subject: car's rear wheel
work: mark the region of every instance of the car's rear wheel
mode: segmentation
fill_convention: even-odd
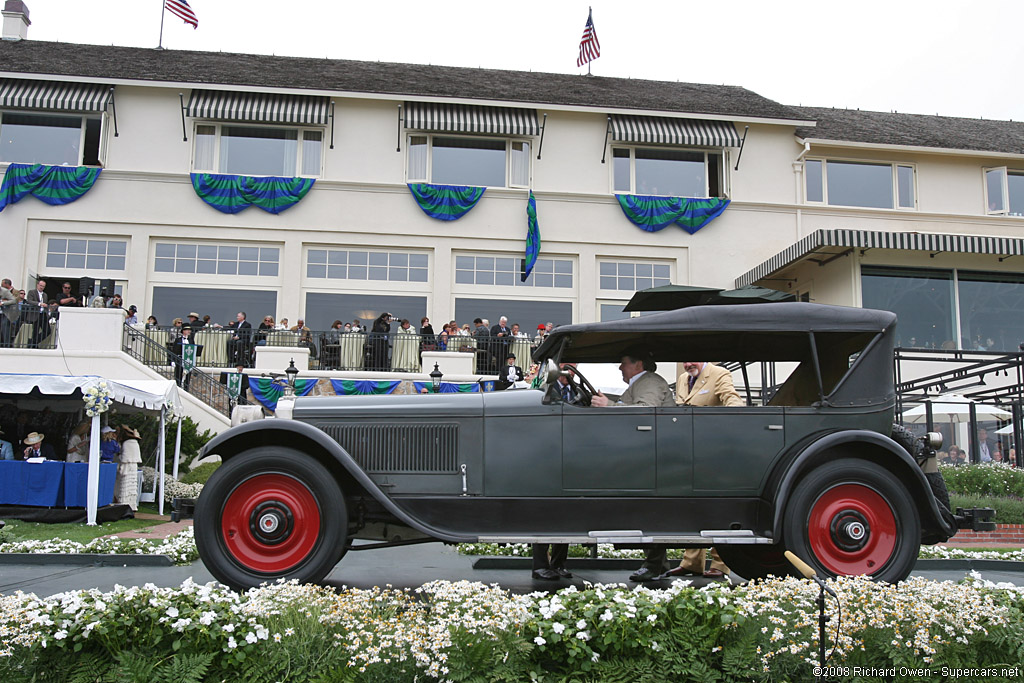
[[[195,535],[200,555],[208,570],[220,581],[237,589],[244,589],[280,578],[316,582],[325,577],[344,553],[347,533],[347,512],[342,494],[329,470],[311,457],[288,448],[260,447],[236,455],[216,470],[205,486],[197,502],[195,513]]]
[[[770,575],[781,577],[794,575],[794,568],[785,558],[783,554],[785,549],[780,545],[746,545],[724,544],[715,547],[720,556],[731,572],[748,580],[764,579]]]
[[[920,549],[921,525],[917,510],[906,488],[891,472],[872,462],[846,458],[826,463],[816,468],[799,483],[787,505],[784,520],[785,546],[825,576],[852,575],[867,575],[876,580],[896,582],[906,578],[912,569]]]

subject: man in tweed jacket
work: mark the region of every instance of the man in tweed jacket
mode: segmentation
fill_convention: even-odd
[[[649,352],[634,348],[622,356],[619,368],[623,379],[629,386],[616,403],[612,403],[603,393],[599,392],[592,398],[592,405],[598,407],[631,405],[640,406],[675,406],[673,395],[667,382],[655,373],[656,365]]]

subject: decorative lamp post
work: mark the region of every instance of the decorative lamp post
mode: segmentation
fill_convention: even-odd
[[[294,396],[295,390],[295,381],[299,371],[294,364],[294,359],[291,359],[289,367],[285,371],[287,378],[286,384],[284,388],[284,395],[289,397]]]
[[[433,370],[429,374],[433,393],[438,393],[440,389],[441,378],[444,376],[439,369],[437,361]]]

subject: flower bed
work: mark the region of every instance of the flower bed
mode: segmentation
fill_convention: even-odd
[[[118,554],[141,555],[166,555],[176,564],[185,566],[199,558],[192,527],[187,527],[182,532],[162,540],[138,539],[127,539],[108,536],[94,539],[85,544],[61,539],[16,541],[0,544],[0,553],[67,554]]]
[[[215,584],[199,585],[187,580],[180,588],[118,587],[112,592],[76,591],[43,599],[21,594],[0,598],[0,680],[7,682],[73,680],[307,681],[550,680],[813,681],[817,653],[815,585],[799,579],[775,579],[743,588],[715,584],[697,590],[680,580],[664,591],[611,585],[516,596],[480,583],[434,581],[412,592],[391,589],[343,590],[279,583],[237,594]],[[904,667],[923,673],[899,676],[900,680],[939,680],[942,667],[992,667],[994,674],[956,677],[960,680],[1003,680],[1024,655],[1024,595],[1020,590],[971,578],[957,583],[912,579],[895,586],[853,578],[831,581],[843,607],[841,624],[830,599],[829,645],[840,634],[829,666],[886,669]],[[885,680],[884,674],[876,678],[832,673],[843,680]]]

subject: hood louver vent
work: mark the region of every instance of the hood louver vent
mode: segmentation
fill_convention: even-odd
[[[322,424],[316,426],[339,443],[355,460],[364,471],[378,473],[457,473],[458,425],[392,424],[353,425]]]

